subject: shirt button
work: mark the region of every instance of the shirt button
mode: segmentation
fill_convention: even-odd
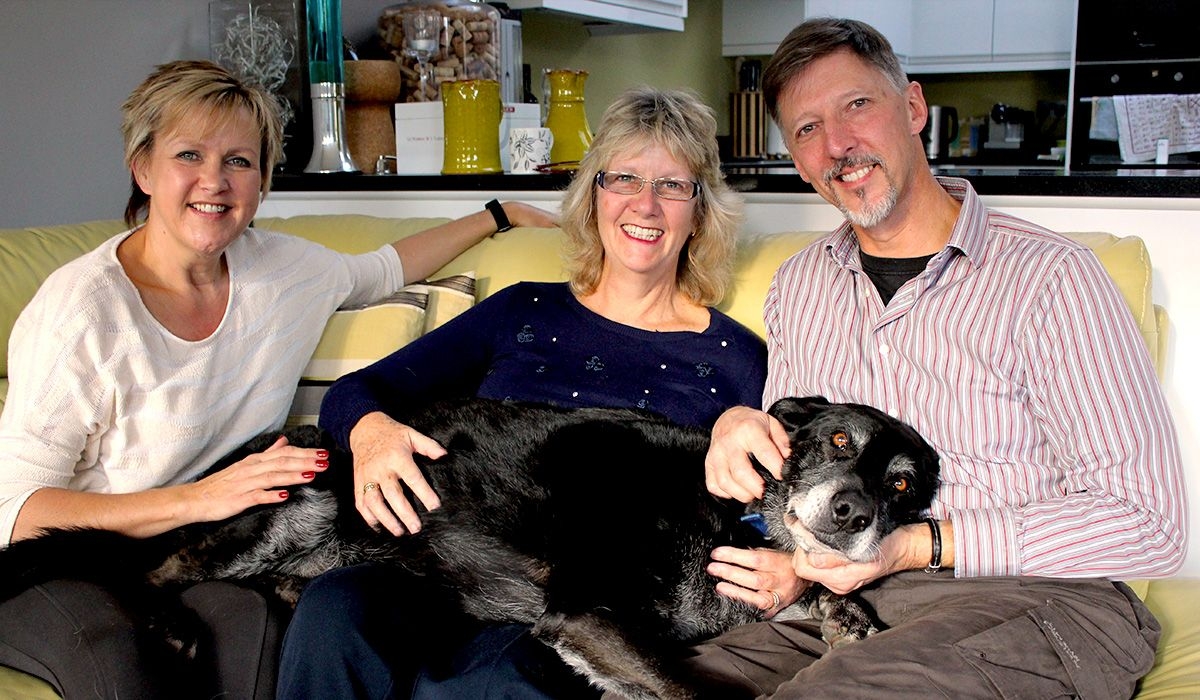
[[[886,345],[881,345],[879,348],[879,353],[885,357],[889,356],[891,351],[890,346]]]

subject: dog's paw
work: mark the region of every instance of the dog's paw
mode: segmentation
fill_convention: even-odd
[[[880,631],[874,624],[860,619],[848,620],[839,620],[835,617],[828,617],[822,622],[821,629],[822,636],[832,649],[859,641]]]
[[[294,610],[297,605],[303,590],[309,580],[298,577],[281,577],[276,580],[274,587],[274,591],[279,600],[290,608]]]
[[[199,646],[199,637],[198,622],[180,617],[164,614],[151,616],[147,624],[147,628],[154,637],[161,639],[169,656],[188,662],[195,660]]]
[[[833,648],[861,640],[879,631],[884,626],[877,621],[867,604],[854,595],[841,596],[824,589],[818,595],[815,607],[819,612],[818,616],[821,620],[821,630],[824,640]]]

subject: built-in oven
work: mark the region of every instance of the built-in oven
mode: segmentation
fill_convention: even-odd
[[[1068,163],[1073,170],[1163,168],[1200,168],[1200,3],[1195,0],[1079,0],[1074,64],[1072,70],[1069,120]]]

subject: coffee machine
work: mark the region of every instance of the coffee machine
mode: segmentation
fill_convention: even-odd
[[[1030,111],[999,103],[994,105],[989,116],[988,131],[988,138],[984,145],[985,150],[1019,151],[1025,148],[1027,140],[1032,134],[1027,133],[1027,129],[1032,129],[1033,115]]]

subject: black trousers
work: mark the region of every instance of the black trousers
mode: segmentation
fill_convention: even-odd
[[[202,583],[185,590],[180,599],[198,615],[205,629],[190,671],[173,662],[159,639],[134,624],[119,600],[93,584],[62,580],[34,587],[0,605],[0,663],[46,680],[67,700],[86,698],[154,699],[161,698],[213,698],[261,700],[273,698],[279,650],[287,614],[274,608],[257,592],[224,582]]]

